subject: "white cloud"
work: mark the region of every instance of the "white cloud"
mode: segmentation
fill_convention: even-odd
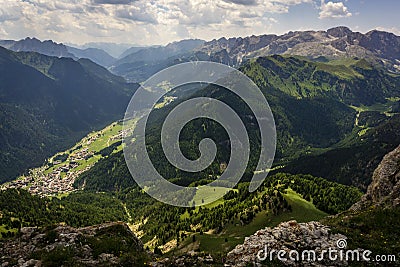
[[[388,32],[392,33],[398,36],[400,36],[400,28],[396,27],[389,27],[389,28],[378,26],[380,27],[376,27],[376,30]]]
[[[271,16],[277,13],[288,13],[291,6],[306,3],[312,3],[314,0],[0,0],[0,26],[2,35],[9,34],[8,38],[18,39],[28,36],[35,36],[41,39],[53,39],[59,42],[65,41],[79,43],[95,41],[128,42],[146,44],[163,43],[184,38],[196,37],[206,39],[210,39],[222,36],[233,36],[264,33],[269,30],[276,21]]]
[[[0,4],[0,23],[3,22],[7,21],[18,20],[21,16],[22,15],[20,6],[15,3],[14,1],[6,0]]]
[[[82,13],[85,11],[86,1],[72,0],[59,0],[55,1],[45,0],[17,0],[13,2],[19,3],[17,2],[23,2],[31,4],[33,7],[49,11],[57,11],[62,10],[67,11],[70,13]]]
[[[120,6],[115,9],[114,15],[118,18],[126,19],[137,22],[140,22],[152,24],[158,24],[158,20],[156,16],[157,12],[155,8],[151,4],[147,4],[142,2],[137,2],[139,3],[135,5],[125,6]]]
[[[257,4],[257,1],[255,0],[222,0],[228,3],[233,3],[241,5],[246,5],[253,6]]]
[[[123,5],[127,5],[132,3],[137,0],[92,0],[92,3],[95,4],[109,4],[118,5],[122,4]]]
[[[321,2],[321,6],[319,16],[320,19],[331,18],[338,18],[351,17],[352,13],[348,11],[348,9],[344,4],[343,2],[330,2],[332,1],[325,3],[325,1],[323,0]]]

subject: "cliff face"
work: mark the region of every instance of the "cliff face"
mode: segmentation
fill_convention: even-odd
[[[375,171],[370,185],[366,194],[362,197],[361,201],[355,204],[351,209],[353,211],[364,209],[370,206],[375,205],[385,207],[395,207],[400,205],[400,145],[398,148],[386,155],[378,167]]]

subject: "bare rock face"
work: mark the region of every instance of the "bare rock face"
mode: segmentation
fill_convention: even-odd
[[[346,243],[346,237],[340,234],[334,234],[330,233],[330,229],[326,226],[318,222],[298,223],[295,221],[282,223],[274,228],[267,228],[258,231],[253,235],[246,238],[244,244],[236,246],[235,249],[228,253],[226,266],[253,266],[257,266],[263,263],[274,263],[269,261],[271,254],[263,255],[267,247],[269,252],[284,250],[288,255],[291,251],[295,250],[301,253],[306,250],[312,250],[318,253],[322,252],[323,250],[338,249],[338,241]],[[311,262],[303,264],[309,266],[324,266],[325,261],[317,262]],[[290,266],[298,266],[299,262],[288,260],[281,263]],[[330,266],[341,266],[346,265],[346,262],[329,262]],[[258,255],[266,256],[266,259],[260,259]],[[263,253],[259,253],[262,249]],[[276,261],[276,253],[274,258]]]
[[[351,209],[351,210],[355,211],[367,208],[368,207],[374,205],[386,207],[395,207],[400,205],[400,145],[398,148],[386,155],[378,167],[375,171],[370,185],[366,194],[362,197],[361,201],[355,204]]]
[[[334,37],[342,38],[347,36],[351,34],[352,34],[352,32],[348,27],[340,26],[338,27],[332,28],[327,30],[327,34],[328,34]]]

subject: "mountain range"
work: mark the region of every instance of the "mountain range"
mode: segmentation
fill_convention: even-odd
[[[66,46],[62,44],[58,44],[50,40],[44,41],[43,42],[35,38],[31,38],[27,37],[28,38],[18,41],[7,40],[5,41],[0,41],[0,46],[16,52],[36,52],[45,55],[59,57],[74,57],[74,55],[69,52]]]
[[[134,53],[114,63],[111,70],[115,73],[133,81],[147,78],[163,68],[181,62],[196,60],[208,60],[236,67],[253,58],[272,55],[292,55],[303,56],[315,61],[324,61],[343,58],[358,58],[367,60],[377,66],[384,67],[390,71],[396,73],[400,72],[400,37],[388,32],[374,30],[367,33],[354,32],[346,27],[338,27],[323,31],[302,31],[292,32],[282,35],[266,35],[232,38],[222,38],[204,42],[192,40],[176,43],[175,46],[179,47],[188,42],[194,45],[185,49],[176,49],[172,54],[167,52],[172,44],[165,47],[149,48]],[[163,56],[153,57],[155,51],[161,52]],[[149,61],[152,67],[143,64],[142,60]]]
[[[343,26],[321,31],[301,31],[291,32],[281,35],[266,35],[232,38],[222,38],[209,41],[190,39],[172,43],[165,46],[154,46],[144,47],[136,46],[126,49],[117,56],[111,56],[94,43],[92,47],[77,48],[48,41],[42,42],[34,38],[29,38],[19,41],[0,41],[0,46],[16,51],[30,51],[58,57],[86,58],[90,59],[96,63],[108,68],[115,74],[122,76],[131,82],[141,82],[162,69],[180,62],[185,62],[193,60],[207,60],[221,63],[236,67],[250,59],[270,55],[292,55],[303,56],[316,61],[324,61],[345,58],[360,58],[396,73],[400,72],[400,37],[391,33],[375,30],[366,33],[354,32]]]
[[[371,60],[379,64],[384,65],[390,70],[395,72],[399,71],[399,67],[400,37],[391,33],[374,30],[365,34],[351,31],[348,27],[337,27],[322,31],[304,31],[290,32],[281,36],[273,35],[268,35],[254,36],[243,38],[232,38],[228,39],[224,38],[205,43],[200,51],[210,54],[214,54],[223,63],[236,66],[248,58],[278,54],[286,54],[303,56],[318,60],[320,58],[336,59],[346,57],[357,57]]]
[[[35,38],[31,38],[27,38],[19,41],[6,40],[0,41],[0,46],[6,48],[15,52],[36,52],[44,55],[58,57],[64,57],[76,59],[84,58],[89,59],[98,64],[102,66],[107,67],[111,66],[116,60],[116,59],[103,50],[96,48],[91,48],[81,49],[56,43],[50,40],[45,41],[41,41]]]
[[[124,55],[128,52],[133,52],[117,60],[109,70],[116,74],[125,77],[127,80],[136,82],[143,81],[162,69],[175,64],[179,62],[181,57],[191,53],[205,42],[201,40],[182,40],[184,41],[175,42],[164,46],[144,48],[138,50],[135,48],[128,50]]]
[[[110,55],[115,58],[120,58],[125,57],[122,55],[131,49],[136,49],[134,48],[141,49],[147,47],[133,44],[122,43],[102,42],[90,42],[82,45],[70,44],[66,44],[69,46],[78,48],[83,50],[86,49],[91,48],[95,48],[100,49],[106,52]]]

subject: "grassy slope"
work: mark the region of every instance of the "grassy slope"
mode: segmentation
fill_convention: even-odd
[[[375,255],[379,254],[392,255],[397,253],[397,258],[399,258],[400,244],[398,237],[400,236],[400,229],[398,225],[400,216],[400,207],[384,209],[376,207],[372,207],[368,209],[357,213],[353,212],[346,212],[335,217],[329,217],[323,220],[323,223],[331,226],[334,231],[346,235],[348,239],[349,248],[353,249],[360,248],[371,250]]]
[[[272,217],[268,220],[272,227],[277,225],[281,222],[291,220],[296,220],[299,222],[307,222],[312,221],[319,220],[329,215],[319,210],[310,202],[305,200],[298,194],[289,188],[287,191],[286,198],[292,207],[293,211],[290,213],[284,213],[277,216]]]
[[[198,187],[198,189],[195,196],[194,196],[193,200],[196,204],[207,203],[212,201],[216,197],[225,195],[227,192],[231,190],[232,189],[221,187],[220,187],[200,186],[202,187]],[[211,203],[210,203],[206,206],[210,208],[218,205],[223,203],[223,201],[222,200],[218,200]]]
[[[181,245],[179,251],[175,250],[170,253],[177,253],[187,251],[194,249],[199,249],[204,252],[218,257],[221,253],[225,253],[229,251],[239,244],[243,243],[245,237],[252,235],[257,231],[266,227],[273,227],[284,221],[292,220],[296,220],[299,222],[305,222],[319,220],[327,216],[327,214],[319,210],[311,203],[305,200],[298,194],[289,188],[285,197],[292,207],[292,212],[288,213],[282,213],[277,215],[273,215],[266,211],[259,212],[250,224],[245,225],[241,225],[237,220],[225,226],[225,228],[221,234],[215,234],[210,232],[202,234],[196,234],[196,241],[193,245],[192,237],[188,237]]]
[[[49,159],[48,162],[54,162],[55,157],[67,154],[72,157],[82,150],[86,149],[90,152],[96,153],[109,146],[119,141],[118,140],[110,141],[110,138],[118,134],[119,131],[122,130],[122,123],[113,123],[102,130],[88,134],[87,136],[78,142],[75,146],[68,150],[58,153]],[[94,157],[87,160],[80,160],[76,162],[80,165],[72,170],[78,171],[84,169],[88,166],[96,163],[102,157],[98,155],[94,155]],[[56,164],[51,167],[45,166],[44,174],[50,174],[54,169],[68,165],[70,161],[69,157],[66,161]],[[92,143],[88,144],[88,140],[92,138],[97,135],[100,135],[100,137]],[[123,148],[119,146],[118,151],[119,151]]]
[[[258,86],[268,88],[274,88],[296,98],[300,99],[310,97],[328,96],[341,101],[347,104],[354,104],[358,106],[362,104],[369,105],[379,102],[383,103],[387,96],[392,96],[398,92],[399,77],[388,73],[378,68],[374,68],[365,59],[347,58],[325,62],[314,62],[302,57],[282,56],[271,56],[250,60],[247,64],[242,67],[242,71],[252,79]]]

